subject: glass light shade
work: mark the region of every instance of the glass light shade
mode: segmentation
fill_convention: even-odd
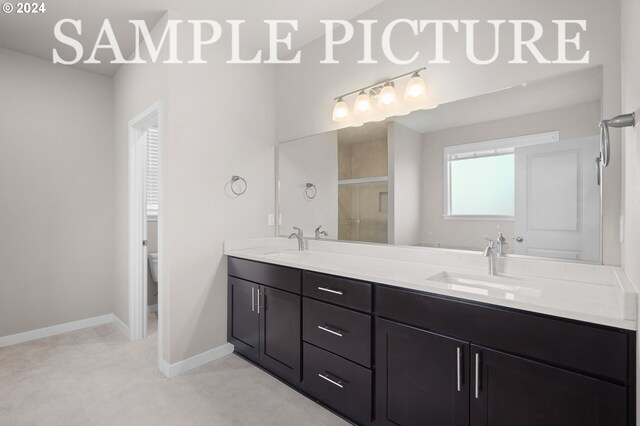
[[[347,104],[341,99],[339,99],[335,105],[333,111],[333,120],[336,121],[345,121],[349,116],[349,108]]]
[[[413,101],[422,100],[426,98],[427,92],[426,85],[423,79],[416,72],[409,81],[405,89],[404,100],[409,101]]]
[[[371,99],[370,96],[363,91],[362,90],[357,97],[354,103],[354,115],[363,115],[370,111],[372,107]]]
[[[395,91],[394,87],[387,83],[382,89],[378,97],[378,107],[383,108],[389,108],[397,102],[397,95]]]

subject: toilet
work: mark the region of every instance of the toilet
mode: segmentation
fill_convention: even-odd
[[[150,253],[148,256],[148,260],[151,273],[152,280],[156,283],[158,282],[158,254],[156,253]]]

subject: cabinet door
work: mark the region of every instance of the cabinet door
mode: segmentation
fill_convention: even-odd
[[[236,351],[241,354],[253,360],[257,360],[259,353],[259,316],[257,310],[257,298],[259,285],[236,278],[228,277],[228,289],[229,293],[228,300],[228,340],[233,343]]]
[[[626,425],[626,391],[624,387],[528,360],[479,347],[471,346],[471,373],[472,377],[471,398],[471,426],[622,426]]]
[[[469,426],[469,379],[468,372],[470,344],[411,327],[384,320],[376,319],[376,424],[409,426],[413,425],[428,426]]]
[[[285,380],[298,384],[301,380],[300,366],[301,362],[301,296],[261,285],[259,301],[261,340],[260,363],[266,368]]]

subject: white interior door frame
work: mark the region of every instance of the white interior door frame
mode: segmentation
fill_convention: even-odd
[[[147,274],[147,266],[146,247],[142,244],[146,237],[146,228],[147,224],[145,199],[146,169],[146,144],[139,141],[150,126],[157,125],[159,137],[160,170],[162,169],[162,147],[164,132],[162,121],[161,104],[159,100],[128,122],[128,140],[129,174],[128,179],[129,205],[128,211],[129,247],[128,254],[129,320],[130,340],[138,340],[144,338],[146,334],[147,294],[146,278]],[[158,277],[158,337],[159,365],[161,359],[163,315],[160,314],[162,305],[162,274],[159,266]],[[162,232],[163,226],[162,203],[162,172],[160,171],[158,228],[158,264],[161,265],[163,253]]]

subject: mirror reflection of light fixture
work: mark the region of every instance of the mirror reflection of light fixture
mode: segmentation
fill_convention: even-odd
[[[333,121],[345,121],[349,116],[349,108],[345,101],[340,97],[337,101],[334,107],[333,112]]]
[[[407,84],[404,94],[404,101],[416,101],[425,99],[427,94],[427,90],[426,85],[424,81],[417,71],[415,72]]]
[[[354,103],[354,115],[363,115],[370,111],[372,107],[371,98],[364,90],[359,93]]]
[[[404,91],[404,100],[408,102],[413,102],[424,100],[427,96],[427,90],[426,85],[419,72],[426,70],[426,66],[418,69],[347,93],[335,98],[336,103],[333,110],[333,121],[346,121],[352,112],[356,116],[365,116],[374,110],[373,105],[375,99],[378,108],[383,109],[390,109],[396,105],[398,101],[398,95],[395,88],[395,81],[405,77],[411,76]],[[344,101],[344,98],[356,94],[357,96],[353,105],[353,111],[351,111]]]
[[[383,109],[391,107],[397,102],[397,95],[393,83],[387,82],[383,87],[378,97],[378,107]]]

